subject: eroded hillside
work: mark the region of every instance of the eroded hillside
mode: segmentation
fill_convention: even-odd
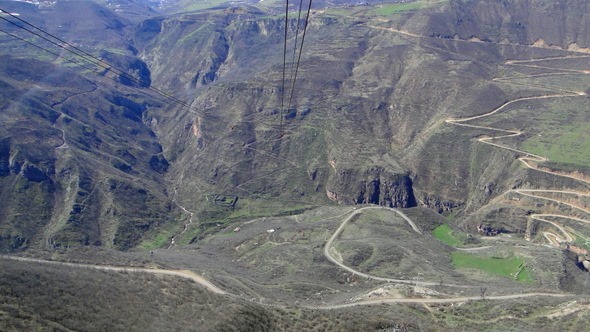
[[[269,14],[271,7],[227,6],[163,15],[135,1],[127,6],[93,4],[83,8],[84,17],[108,35],[69,32],[63,37],[130,74],[131,78],[95,64],[83,70],[55,54],[49,54],[4,33],[3,42],[17,52],[4,56],[6,64],[28,62],[20,74],[7,64],[3,76],[3,130],[0,166],[4,196],[12,202],[1,208],[5,251],[28,246],[96,244],[128,249],[143,243],[144,248],[166,246],[187,224],[179,241],[186,244],[210,226],[256,215],[281,214],[327,204],[377,204],[392,207],[424,206],[439,212],[460,212],[465,228],[473,232],[481,221],[495,223],[504,212],[481,213],[499,196],[512,189],[545,187],[587,191],[585,183],[561,184],[561,180],[522,166],[516,152],[483,144],[477,140],[491,135],[490,129],[478,130],[448,122],[492,111],[511,101],[567,91],[556,82],[534,83],[505,79],[516,66],[511,61],[579,56],[589,45],[585,33],[587,6],[583,1],[451,1],[425,4],[421,10],[399,10],[384,6],[341,9],[322,8],[312,11],[293,97],[281,108],[281,99],[291,86],[282,87],[282,56],[283,18]],[[79,2],[58,2],[59,7],[39,8],[29,4],[2,1],[13,10],[31,14],[32,21],[57,34],[80,25],[81,17],[66,19],[60,13],[69,6],[84,6]],[[552,64],[532,69],[527,62],[517,67],[526,75],[579,74],[571,91],[587,91],[583,57],[575,64]],[[525,232],[527,215],[514,215],[518,222],[502,224],[510,231]],[[293,18],[288,22],[289,44],[304,25]],[[36,126],[45,140],[26,139],[26,127]],[[584,168],[579,164],[558,163],[552,167],[567,172]],[[38,201],[39,211],[24,207],[28,200]],[[53,62],[54,68],[39,72],[33,68]],[[40,81],[68,76],[44,87]],[[23,32],[5,22],[9,33]],[[513,141],[514,148],[534,141]],[[524,130],[518,123],[507,129]]]
[[[1,251],[11,251],[33,247],[105,246],[126,250],[139,244],[148,232],[168,222],[180,214],[167,192],[164,176],[169,166],[158,139],[143,118],[150,109],[161,109],[165,104],[146,88],[151,84],[151,74],[144,62],[133,56],[128,43],[123,43],[124,30],[131,22],[91,2],[58,3],[55,7],[45,8],[19,2],[2,1],[0,7],[30,19],[29,25],[12,18],[16,25],[3,20],[0,90],[0,161],[0,196],[3,202],[0,208]],[[52,39],[35,28],[43,28],[60,36],[61,40]],[[81,56],[66,52],[63,42],[69,42]],[[20,26],[25,26],[39,35],[31,39]],[[75,10],[79,16],[63,16],[69,10]],[[61,34],[63,26],[78,32]],[[76,29],[80,24],[93,30]],[[82,53],[82,48],[97,55]],[[105,40],[96,38],[104,32]],[[98,57],[110,64],[105,66]]]

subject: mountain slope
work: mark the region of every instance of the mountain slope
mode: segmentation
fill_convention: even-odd
[[[393,207],[426,206],[439,212],[459,210],[465,227],[472,230],[483,221],[497,222],[495,204],[510,190],[535,187],[586,190],[585,185],[539,173],[519,161],[521,146],[538,146],[532,128],[521,112],[512,123],[507,118],[487,117],[469,127],[450,121],[489,113],[510,103],[518,113],[519,100],[536,102],[533,106],[559,111],[538,96],[587,91],[582,52],[586,48],[587,4],[582,1],[538,1],[451,1],[424,8],[381,13],[376,5],[313,11],[307,32],[297,80],[290,97],[293,56],[287,56],[287,85],[282,86],[284,19],[269,14],[264,6],[230,5],[161,16],[139,2],[105,4],[101,2],[60,2],[49,8],[9,1],[1,5],[31,16],[31,20],[132,75],[124,75],[112,68],[87,63],[85,68],[73,65],[71,55],[58,48],[50,55],[8,35],[2,35],[3,57],[0,168],[2,196],[11,202],[0,209],[5,250],[38,245],[105,245],[123,249],[165,246],[182,230],[182,244],[194,240],[213,225],[268,213],[281,214],[326,204],[378,204]],[[509,150],[481,142],[499,131],[490,127],[525,134],[509,139]],[[290,51],[294,33],[304,25],[292,18],[288,23]],[[526,215],[512,225],[503,224],[512,231],[525,231]],[[545,58],[571,61],[536,64],[514,62]],[[6,31],[15,34],[25,32],[5,22]],[[577,75],[572,84],[553,78]],[[69,17],[67,11],[82,8],[82,16]],[[27,211],[25,202],[34,200],[36,208]],[[180,223],[183,218],[191,225],[186,233]],[[563,170],[578,166],[556,164]],[[509,75],[515,71],[522,76],[512,79]],[[38,41],[25,33],[27,41]]]
[[[23,30],[4,21],[3,29],[9,33],[1,36],[4,47],[0,66],[2,90],[0,99],[1,137],[0,195],[5,202],[0,209],[2,235],[0,247],[5,251],[41,246],[100,245],[122,249],[128,249],[140,243],[147,232],[176,218],[180,215],[167,192],[163,176],[169,166],[157,137],[144,120],[147,113],[163,106],[163,102],[145,87],[150,86],[150,73],[144,63],[131,54],[123,55],[104,50],[96,55],[131,74],[125,76],[89,61],[44,42],[33,39]],[[18,3],[14,9],[22,14],[37,13],[40,24],[46,24],[49,31],[58,22],[65,23],[63,13],[84,8],[77,18],[83,19],[87,27],[102,26],[107,30],[119,29],[110,35],[108,44],[112,46],[123,45],[122,19],[97,4],[86,2],[59,3],[54,7],[45,9]],[[91,37],[91,44],[77,45],[94,54],[92,47],[103,48],[104,44],[93,35],[80,32],[74,40]],[[65,16],[71,28],[82,22]],[[15,36],[29,40],[29,44],[24,43]],[[142,91],[132,86],[144,86]]]

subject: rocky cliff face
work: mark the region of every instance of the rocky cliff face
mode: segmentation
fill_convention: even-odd
[[[0,177],[9,175],[11,170],[10,165],[10,143],[9,139],[4,139],[0,141]]]
[[[405,174],[395,174],[381,168],[374,168],[366,171],[352,170],[343,170],[337,173],[335,177],[328,183],[327,190],[329,197],[334,201],[340,204],[374,204],[389,207],[394,207],[405,208],[417,206],[412,186],[412,181],[409,175]]]

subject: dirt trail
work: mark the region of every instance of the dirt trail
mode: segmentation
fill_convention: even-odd
[[[0,259],[42,264],[54,265],[69,268],[89,269],[107,271],[133,273],[147,273],[157,275],[166,275],[188,279],[204,287],[213,293],[237,298],[260,305],[267,307],[286,309],[285,305],[269,303],[264,303],[255,299],[247,298],[233,294],[228,293],[218,287],[202,276],[192,271],[184,270],[157,269],[134,267],[126,267],[64,262],[14,256],[0,255]],[[357,306],[402,303],[419,303],[432,304],[457,303],[471,301],[482,300],[482,297],[473,296],[471,297],[424,298],[386,298],[375,300],[365,300],[356,302],[332,305],[318,306],[300,306],[309,309],[332,310]],[[503,300],[533,297],[572,297],[574,295],[553,293],[525,293],[521,294],[492,296],[485,296],[485,300]],[[408,281],[382,278],[382,281],[403,283]],[[423,282],[417,282],[412,281],[411,284],[416,285],[431,285],[431,283]],[[346,221],[351,220],[349,215]],[[433,283],[437,285],[440,283]]]
[[[54,261],[34,258],[0,255],[0,259],[54,265],[70,268],[75,268],[132,273],[146,273],[158,275],[167,275],[189,279],[216,294],[237,298],[263,306],[284,309],[288,308],[284,305],[264,302],[259,300],[245,297],[224,291],[202,276],[192,271],[186,270],[179,270],[102,265]],[[372,209],[385,209],[395,212],[405,220],[416,233],[423,234],[411,219],[400,210],[385,207],[371,206],[347,212],[336,217],[344,217],[347,213],[351,213],[340,225],[329,239],[324,248],[324,254],[331,262],[352,273],[368,279],[386,282],[425,286],[445,286],[467,288],[472,286],[461,285],[443,284],[439,282],[427,282],[411,280],[386,278],[378,277],[357,271],[341,263],[331,255],[330,250],[334,241],[353,217],[365,210]],[[333,310],[356,306],[403,303],[434,304],[458,303],[485,299],[480,296],[472,296],[470,297],[411,298],[386,298],[323,306],[300,306],[308,309]],[[486,300],[505,300],[532,297],[573,297],[573,295],[556,293],[538,293],[510,294],[509,295],[485,296]],[[483,249],[488,247],[473,248],[473,250]]]
[[[73,263],[47,260],[32,258],[2,255],[0,258],[4,259],[53,265],[75,268],[81,268],[98,270],[119,272],[142,273],[147,273],[159,275],[168,275],[180,277],[194,281],[212,292],[218,294],[228,294],[203,277],[191,271],[185,270],[156,269],[135,267],[125,267],[106,265],[100,265],[77,263]]]
[[[538,189],[540,190],[532,189],[513,189],[515,190],[510,190],[505,193],[513,192],[517,193],[523,196],[532,197],[538,199],[546,200],[567,206],[573,209],[575,209],[590,215],[590,210],[583,207],[560,200],[552,198],[539,195],[529,194],[533,192],[544,193],[558,193],[574,195],[579,196],[590,196],[590,195],[585,193],[568,191],[550,190],[546,190]],[[584,220],[587,224],[590,221]]]
[[[590,58],[590,55],[571,55],[567,56],[561,56],[553,57],[541,58],[522,60],[509,60],[504,63],[508,64],[512,64],[527,63],[536,62],[547,61],[556,60],[571,59]]]
[[[177,202],[176,198],[177,194],[177,188],[174,188],[174,196],[172,201],[185,213],[189,215],[189,219],[188,223],[184,224],[183,229],[181,232],[173,236],[167,249],[169,249],[176,245],[175,243],[176,239],[186,232],[188,228],[193,222],[194,213],[188,210],[183,206]]]
[[[392,32],[398,34],[410,37],[424,39],[433,39],[454,42],[469,43],[488,44],[504,46],[510,46],[541,49],[556,50],[555,46],[531,45],[513,43],[488,41],[475,38],[467,39],[459,39],[456,37],[452,39],[434,36],[427,36],[418,34],[405,30],[397,29],[389,27],[385,27],[368,24],[366,24],[367,27],[372,29]],[[588,54],[589,53],[582,50],[571,50],[560,48],[561,51],[584,54]],[[565,58],[581,58],[590,57],[590,55],[570,55]],[[511,60],[510,64],[522,61],[531,61],[529,60]],[[534,61],[538,61],[550,60],[554,58],[541,58]],[[387,22],[383,20],[378,19],[376,21]]]
[[[563,298],[572,297],[572,295],[555,293],[526,293],[522,294],[489,296],[482,297],[480,296],[460,297],[450,298],[389,298],[370,300],[366,300],[357,302],[334,305],[330,305],[321,307],[308,307],[315,309],[339,309],[365,305],[373,305],[403,303],[434,304],[440,304],[457,303],[480,300],[508,300],[535,297],[558,297]]]

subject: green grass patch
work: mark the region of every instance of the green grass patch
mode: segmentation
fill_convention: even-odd
[[[186,2],[191,4],[188,4],[179,11],[180,12],[190,12],[202,10],[216,7],[225,3],[229,3],[232,1],[224,0],[211,0],[207,1],[199,1],[195,3]]]
[[[152,250],[166,247],[169,243],[171,236],[172,238],[172,233],[169,231],[165,231],[157,234],[154,238],[145,240],[144,241],[140,243],[139,247],[141,250],[148,251]]]
[[[452,253],[452,259],[453,265],[457,268],[471,268],[508,278],[512,278],[520,282],[527,283],[532,283],[534,280],[530,272],[526,269],[524,260],[515,256],[505,258],[491,257],[481,257],[465,252],[458,251]]]
[[[524,151],[532,153],[548,158],[552,164],[565,165],[575,168],[583,168],[588,167],[590,156],[590,124],[588,112],[587,99],[580,97],[565,97],[561,98],[549,98],[545,100],[533,100],[520,102],[492,116],[473,123],[478,125],[506,129],[520,129],[524,131],[524,141],[520,142],[522,138],[502,139],[499,143],[519,148]]]
[[[585,121],[571,123],[555,124],[552,126],[547,126],[545,132],[541,135],[536,135],[526,139],[523,145],[523,150],[546,157],[552,162],[570,164],[582,166],[587,166],[590,159],[590,122]]]
[[[590,240],[589,240],[584,236],[580,236],[582,235],[575,234],[574,237],[575,238],[574,243],[577,246],[583,249],[590,251]]]
[[[516,280],[523,283],[530,284],[534,282],[534,279],[530,271],[525,267],[524,266],[521,270],[516,272],[518,273],[516,279]]]
[[[256,3],[254,6],[263,10],[267,10],[270,8],[277,8],[283,9],[284,7],[284,2],[280,0],[266,0]],[[281,15],[276,15],[279,16]]]
[[[350,7],[346,8],[329,8],[325,9],[324,14],[329,15],[335,16],[350,17],[355,15],[362,11],[363,10],[358,8],[360,7]]]
[[[210,33],[213,31],[209,31],[212,29],[211,25],[207,24],[203,24],[203,25],[191,32],[185,35],[180,39],[178,40],[177,44],[180,44],[193,43],[200,38],[203,38],[203,34],[208,32]]]
[[[450,246],[456,247],[461,246],[464,244],[463,236],[455,231],[447,224],[444,224],[439,226],[433,230],[433,236],[437,239],[446,244]]]
[[[379,5],[379,7],[368,12],[372,14],[384,16],[389,16],[404,12],[423,9],[423,8],[442,3],[447,1],[434,1],[422,0],[420,1],[411,2],[405,3],[400,3]]]

